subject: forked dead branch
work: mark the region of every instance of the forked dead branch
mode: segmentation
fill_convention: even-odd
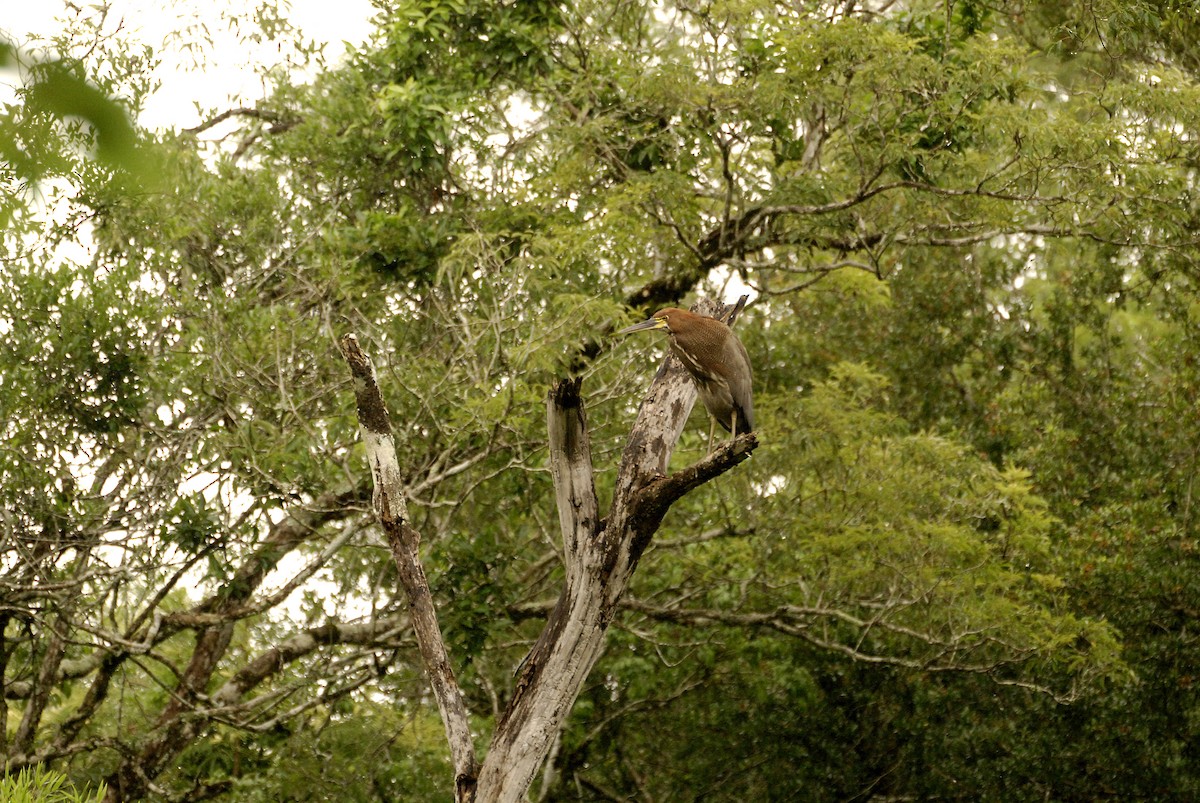
[[[586,413],[579,378],[561,380],[549,391],[547,402],[549,453],[564,547],[565,585],[544,629],[520,669],[511,699],[496,725],[484,763],[477,763],[467,710],[444,643],[418,550],[419,534],[409,525],[389,418],[370,361],[351,334],[341,340],[343,353],[354,376],[360,425],[375,485],[374,508],[384,529],[410,605],[416,638],[443,720],[454,765],[457,801],[497,803],[520,800],[547,756],[603,646],[605,634],[640,559],[671,505],[685,494],[746,460],[758,444],[754,433],[740,434],[691,466],[668,475],[668,463],[696,398],[695,386],[675,356],[668,357],[643,402],[621,458],[614,494],[607,516],[601,518],[595,489]],[[732,321],[741,308],[702,302],[692,309]]]

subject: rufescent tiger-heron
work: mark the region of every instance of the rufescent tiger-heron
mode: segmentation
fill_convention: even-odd
[[[752,371],[745,347],[729,327],[721,321],[677,308],[664,308],[655,313],[650,319],[616,332],[620,335],[649,330],[664,330],[670,336],[670,349],[680,360],[693,379],[699,396],[710,416],[709,453],[713,450],[714,421],[731,433],[731,437],[753,431]]]

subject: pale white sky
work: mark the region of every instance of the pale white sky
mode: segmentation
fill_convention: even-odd
[[[164,61],[159,73],[161,87],[138,121],[147,127],[191,126],[201,121],[195,109],[197,102],[202,108],[227,107],[235,97],[250,106],[263,95],[263,88],[254,70],[255,65],[275,64],[285,57],[281,47],[274,43],[260,47],[242,46],[223,20],[221,12],[250,15],[259,3],[255,0],[129,0],[111,0],[106,30],[111,30],[120,20],[123,31],[157,50]],[[325,53],[331,64],[344,52],[342,42],[361,43],[371,31],[370,20],[375,12],[369,0],[280,0],[285,7],[283,14],[308,38],[326,44]],[[47,35],[61,27],[54,18],[68,14],[64,0],[0,0],[0,31],[4,31],[19,45],[26,45],[35,35]],[[194,67],[198,54],[187,53],[186,42],[197,40],[200,26],[204,26],[217,45],[202,54],[206,62],[201,68]],[[14,78],[10,73],[0,75],[0,85],[11,84]],[[163,43],[174,31],[184,34],[173,38],[164,50]],[[80,0],[79,7],[90,8],[90,0]],[[0,100],[6,94],[0,86]]]

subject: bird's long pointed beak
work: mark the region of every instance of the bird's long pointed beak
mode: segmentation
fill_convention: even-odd
[[[650,319],[618,331],[614,334],[619,335],[623,335],[635,332],[654,329],[662,328],[666,326],[666,321],[661,318],[650,318]]]

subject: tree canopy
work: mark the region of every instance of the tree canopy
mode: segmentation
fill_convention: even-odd
[[[36,59],[0,48],[28,77],[0,118],[4,229],[0,278],[0,541],[0,744],[8,772],[47,766],[110,800],[453,800],[454,774],[396,570],[371,508],[372,482],[339,338],[353,331],[372,355],[393,425],[401,482],[440,624],[481,751],[519,689],[522,669],[568,578],[548,446],[546,396],[562,379],[579,382],[600,500],[621,496],[617,467],[663,349],[610,334],[661,307],[751,295],[736,327],[754,366],[758,449],[748,461],[679,498],[644,549],[593,669],[529,794],[535,800],[1189,799],[1200,795],[1196,630],[1200,585],[1193,488],[1200,460],[1200,198],[1200,20],[1186,4],[1157,0],[1058,3],[546,0],[379,0],[371,37],[334,64],[306,45],[265,73],[266,96],[207,112],[203,124],[110,142],[154,92],[153,55],[102,16],[80,16]],[[668,469],[677,474],[706,456],[707,423],[695,412]],[[265,6],[245,36],[293,42],[284,12]]]

